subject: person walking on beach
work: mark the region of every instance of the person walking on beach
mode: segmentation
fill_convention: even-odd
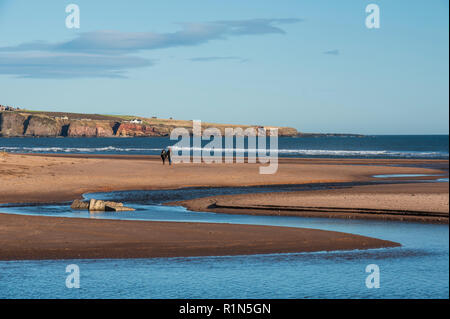
[[[170,147],[169,147],[166,153],[167,158],[169,162],[169,165],[173,164],[172,163],[172,157],[171,159],[172,152]]]
[[[165,161],[167,156],[167,152],[163,149],[161,152],[161,157],[163,164],[164,165],[165,165]]]

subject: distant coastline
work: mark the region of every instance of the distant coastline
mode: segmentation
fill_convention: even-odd
[[[340,133],[308,133],[300,132],[295,136],[298,137],[364,137],[367,135],[360,134]]]
[[[156,117],[148,118],[126,115],[112,115],[90,114],[59,112],[52,112],[34,111],[9,107],[0,110],[0,137],[160,137],[169,136],[171,131],[175,128],[182,127],[187,129],[192,133],[192,120],[161,119]],[[309,133],[299,132],[294,128],[288,127],[266,126],[263,128],[277,128],[280,137],[320,137],[324,136],[357,137],[365,136],[358,134],[320,133]],[[208,123],[202,123],[202,128],[216,127],[224,133],[224,129],[229,127],[234,128],[239,127],[243,129],[252,128],[260,128],[264,126]]]

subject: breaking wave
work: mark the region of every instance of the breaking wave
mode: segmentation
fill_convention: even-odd
[[[424,151],[402,151],[380,150],[332,150],[310,149],[278,149],[279,156],[295,156],[299,157],[306,156],[333,157],[377,157],[400,158],[440,158],[449,159],[449,153],[437,151],[428,152]],[[14,153],[68,153],[107,154],[137,154],[158,155],[162,148],[134,148],[110,146],[100,147],[16,147],[0,146],[0,151],[4,151]],[[199,148],[177,148],[173,147],[174,151],[179,150],[190,151],[199,150]],[[235,149],[234,151],[240,152],[257,151],[257,149]],[[229,151],[233,151],[233,149],[216,149],[220,152]],[[213,151],[209,148],[203,148],[204,151]]]

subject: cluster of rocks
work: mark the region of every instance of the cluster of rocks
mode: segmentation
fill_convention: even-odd
[[[117,212],[126,211],[134,211],[135,209],[127,207],[124,206],[123,203],[114,202],[106,201],[92,199],[89,201],[74,200],[71,206],[71,209],[79,210],[100,211],[113,211]]]

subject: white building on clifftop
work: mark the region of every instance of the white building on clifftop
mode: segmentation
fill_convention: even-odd
[[[19,108],[15,108],[11,106],[0,105],[0,111],[12,111],[19,110]]]

